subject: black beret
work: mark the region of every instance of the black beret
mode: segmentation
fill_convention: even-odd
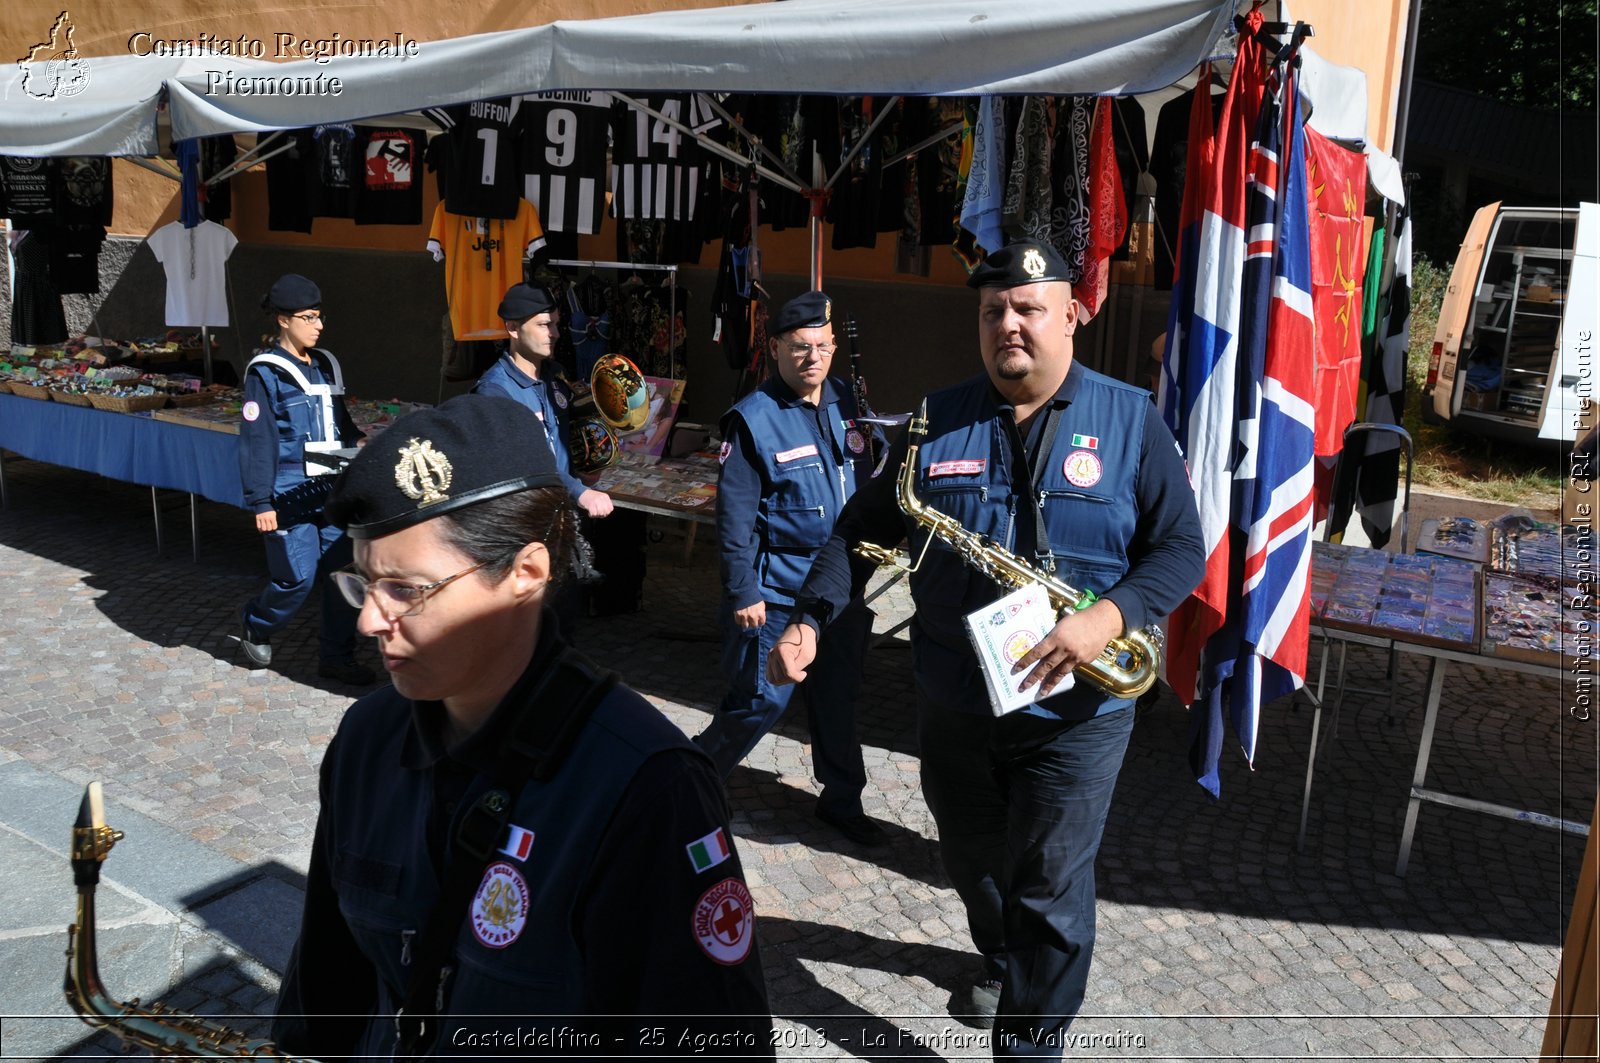
[[[520,283],[511,287],[500,302],[497,312],[502,320],[521,321],[552,309],[556,305],[551,294],[545,287]]]
[[[819,327],[829,324],[831,320],[831,300],[822,291],[810,291],[795,298],[784,304],[768,322],[767,331],[769,336],[777,337],[797,329]]]
[[[543,426],[530,410],[509,398],[467,393],[401,417],[361,449],[356,458],[340,473],[324,509],[327,518],[357,540],[379,538],[447,512],[516,491],[562,484]]]
[[[278,278],[262,301],[263,308],[290,313],[322,305],[322,295],[318,286],[306,277],[296,274],[287,274]]]
[[[970,288],[1007,288],[1047,281],[1071,281],[1067,264],[1050,243],[1033,240],[1020,240],[1012,243],[988,255],[966,282]]]

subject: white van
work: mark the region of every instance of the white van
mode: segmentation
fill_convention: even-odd
[[[1600,205],[1585,202],[1578,209],[1505,207],[1497,202],[1479,209],[1462,243],[1441,308],[1424,394],[1423,412],[1432,421],[1446,421],[1476,433],[1523,442],[1573,441],[1580,430],[1594,426],[1588,404],[1597,398],[1594,338],[1600,279],[1596,272],[1600,243]]]

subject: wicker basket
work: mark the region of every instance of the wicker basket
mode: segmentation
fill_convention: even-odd
[[[72,392],[56,389],[48,389],[50,393],[50,398],[54,401],[70,405],[87,407],[91,405],[90,397],[88,394]]]
[[[166,407],[168,396],[162,395],[136,395],[118,396],[91,393],[87,396],[92,406],[97,409],[116,412],[127,413],[160,409]]]
[[[31,399],[50,400],[51,389],[42,386],[31,384],[16,380],[9,381],[11,390],[14,394]]]
[[[0,394],[7,394],[11,392],[9,380],[0,380]]]

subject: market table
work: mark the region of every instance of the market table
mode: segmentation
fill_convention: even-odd
[[[161,488],[189,494],[191,534],[196,532],[195,496],[243,509],[238,459],[238,435],[159,420],[146,415],[120,413],[0,393],[0,448],[28,458],[150,487],[158,553],[162,548],[161,513],[156,493]],[[0,461],[0,504],[4,503],[4,465]]]
[[[1353,619],[1349,612],[1340,615],[1332,600],[1317,601],[1314,590],[1313,628],[1324,647],[1321,669],[1314,691],[1308,691],[1314,710],[1310,747],[1308,752],[1298,845],[1304,846],[1325,699],[1327,659],[1335,643],[1371,646],[1427,658],[1430,662],[1422,732],[1412,775],[1395,873],[1402,878],[1407,870],[1421,805],[1426,802],[1500,817],[1587,837],[1589,826],[1553,815],[1487,802],[1473,797],[1428,788],[1425,781],[1450,661],[1560,680],[1571,671],[1558,664],[1494,646],[1486,636],[1487,621],[1453,638],[1384,626],[1380,623]],[[1324,570],[1335,551],[1367,561],[1385,557],[1391,566],[1398,555],[1349,547],[1330,548],[1319,542],[1314,559],[1314,588],[1319,567]],[[1463,562],[1446,562],[1457,566],[1467,565],[1476,580],[1480,567]],[[1382,612],[1381,596],[1375,596],[1374,614]],[[1408,558],[1407,568],[1428,559]],[[1421,615],[1432,617],[1423,605]]]

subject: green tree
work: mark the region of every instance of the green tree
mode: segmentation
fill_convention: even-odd
[[[1485,95],[1506,103],[1536,108],[1593,111],[1596,103],[1597,61],[1597,0],[1535,0],[1516,4],[1501,0],[1422,0],[1416,67],[1417,77]]]

